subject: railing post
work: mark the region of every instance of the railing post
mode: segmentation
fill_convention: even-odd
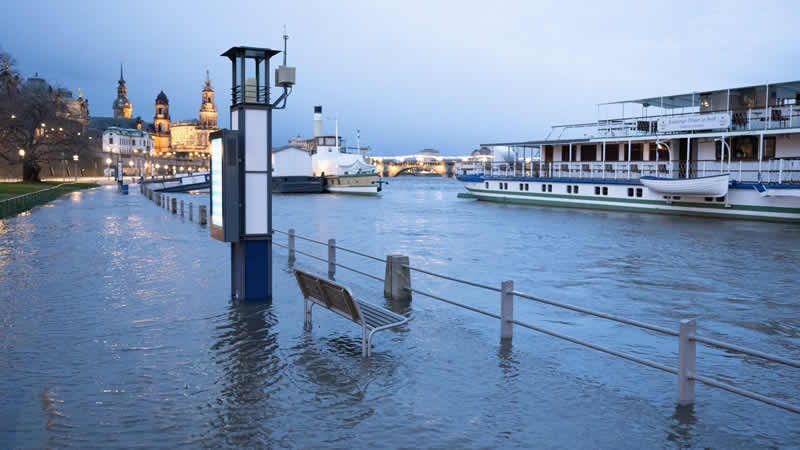
[[[184,200],[181,200],[180,203],[180,216],[183,217],[184,215]]]
[[[193,204],[191,201],[189,204],[189,213],[188,217],[190,221],[193,221]]]
[[[329,279],[333,280],[335,279],[336,265],[336,254],[335,247],[336,243],[335,239],[328,239],[328,275]]]
[[[514,303],[513,288],[514,284],[512,280],[506,280],[501,283],[501,343],[507,342],[511,342],[513,334],[513,301]]]
[[[289,266],[293,266],[295,262],[295,229],[291,228],[288,231],[288,262]]]
[[[409,257],[404,255],[388,255],[386,259],[385,281],[384,290],[384,296],[396,301],[401,301],[410,302],[412,298],[411,287],[411,281],[409,263]]]
[[[693,377],[696,371],[696,341],[693,340],[696,330],[696,323],[695,319],[685,319],[680,322],[679,338],[678,361],[678,404],[684,406],[693,404],[695,399],[695,389]]]

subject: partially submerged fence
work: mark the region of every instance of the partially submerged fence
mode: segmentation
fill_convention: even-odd
[[[54,192],[63,186],[75,183],[63,183],[53,187],[0,200],[0,218],[11,216],[31,209],[33,206],[50,201],[62,194]]]
[[[501,321],[500,334],[501,342],[511,343],[514,325],[535,331],[642,365],[677,375],[677,401],[679,405],[692,405],[695,400],[695,382],[721,389],[795,413],[800,414],[800,407],[775,398],[765,396],[697,373],[696,366],[698,343],[736,353],[759,358],[800,369],[800,362],[768,353],[700,336],[696,332],[697,324],[695,319],[682,320],[676,330],[531,295],[515,290],[513,280],[503,281],[499,287],[464,280],[411,266],[407,256],[390,255],[385,258],[376,257],[337,245],[334,238],[325,242],[298,235],[291,229],[285,231],[277,230],[273,232],[286,235],[288,240],[286,245],[273,241],[274,245],[287,249],[289,266],[294,265],[297,253],[327,264],[329,278],[334,278],[338,267],[384,283],[384,295],[395,300],[410,300],[413,293],[440,301],[490,317]],[[678,367],[672,367],[627,353],[618,351],[518,320],[514,318],[514,303],[515,297],[612,321],[677,338]],[[410,271],[494,292],[500,294],[501,314],[497,314],[411,287]],[[336,262],[336,250],[345,252],[386,264],[386,276],[382,278]],[[327,247],[328,254],[326,258],[296,249],[296,239]]]

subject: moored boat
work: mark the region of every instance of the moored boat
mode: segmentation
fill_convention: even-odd
[[[788,82],[656,97],[598,105],[598,111],[614,110],[592,123],[556,126],[550,134],[559,138],[482,145],[494,149],[495,161],[458,177],[472,197],[479,200],[553,206],[759,220],[800,222],[800,81]],[[633,110],[643,112],[639,117],[629,113]]]

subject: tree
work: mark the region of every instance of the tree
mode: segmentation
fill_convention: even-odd
[[[11,56],[0,51],[0,138],[0,160],[8,164],[18,163],[23,158],[23,182],[40,182],[41,163],[55,160],[71,160],[73,155],[85,153],[88,148],[87,134],[83,123],[70,118],[65,100],[44,79],[32,78],[23,83],[14,69],[14,62]],[[24,157],[20,156],[20,150],[24,151]]]

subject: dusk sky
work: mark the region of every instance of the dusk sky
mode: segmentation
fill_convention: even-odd
[[[340,132],[352,146],[357,127],[375,155],[407,154],[429,147],[451,155],[466,154],[484,142],[545,138],[550,125],[595,120],[595,103],[800,79],[800,52],[797,45],[800,10],[793,1],[738,2],[734,1],[523,2],[412,1],[342,2],[100,1],[10,1],[5,3],[0,20],[0,47],[14,56],[25,78],[37,72],[53,84],[85,93],[93,116],[110,116],[122,61],[134,115],[152,122],[155,98],[161,89],[168,95],[172,120],[197,118],[206,69],[211,73],[221,125],[227,128],[231,63],[219,55],[230,47],[240,45],[281,48],[284,23],[289,35],[289,65],[297,67],[297,85],[285,111],[276,112],[274,145],[283,145],[291,136],[311,136],[313,105],[324,106],[327,133],[334,134],[333,117],[338,116]]]

